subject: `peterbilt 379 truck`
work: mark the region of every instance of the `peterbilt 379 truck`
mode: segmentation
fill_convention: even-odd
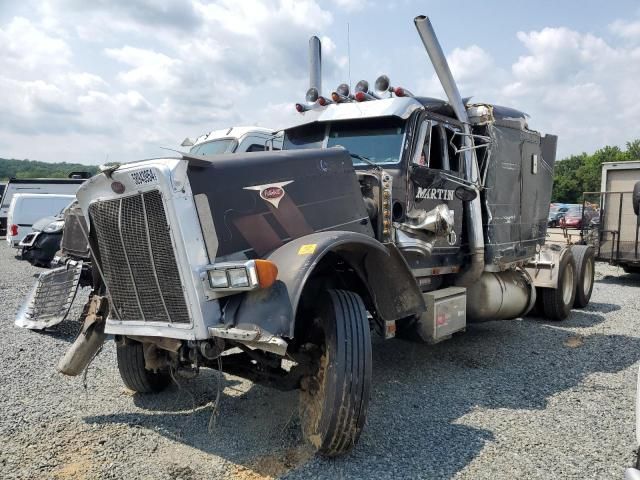
[[[300,418],[304,436],[325,456],[347,453],[356,443],[365,422],[372,376],[371,331],[389,339],[395,336],[426,342],[439,342],[466,328],[468,322],[519,318],[535,308],[545,318],[562,321],[573,308],[588,304],[593,282],[593,251],[588,247],[545,246],[545,238],[557,138],[528,129],[526,115],[513,109],[462,100],[428,18],[416,17],[415,24],[449,101],[415,96],[381,76],[372,91],[366,82],[359,82],[353,93],[343,84],[327,98],[321,95],[317,42],[312,41],[312,84],[305,103],[298,104],[299,120],[284,132],[284,150],[217,156],[182,155],[127,164],[92,177],[76,194],[87,221],[89,246],[98,276],[81,333],[57,368],[65,374],[78,374],[86,367],[109,334],[115,337],[119,370],[126,386],[137,392],[160,391],[174,374],[211,367],[281,389],[300,389]]]

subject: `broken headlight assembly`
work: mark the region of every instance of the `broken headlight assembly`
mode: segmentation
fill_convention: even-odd
[[[233,291],[246,291],[261,288],[267,288],[273,284],[276,280],[278,272],[277,266],[273,262],[266,260],[250,260],[245,262],[228,262],[212,265],[207,268],[208,284],[212,290],[224,292]]]
[[[55,220],[47,225],[43,230],[44,233],[57,233],[63,230],[64,226],[64,220]]]

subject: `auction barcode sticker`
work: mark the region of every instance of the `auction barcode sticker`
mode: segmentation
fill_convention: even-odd
[[[145,169],[130,173],[131,178],[136,185],[139,185],[153,183],[157,181],[157,178],[155,174],[152,169]]]

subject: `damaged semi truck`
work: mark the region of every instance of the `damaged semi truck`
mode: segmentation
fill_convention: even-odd
[[[214,156],[189,155],[130,163],[91,178],[76,194],[87,221],[89,246],[98,278],[80,335],[57,367],[64,374],[78,374],[87,366],[109,333],[116,339],[118,368],[126,387],[142,393],[166,388],[172,375],[210,367],[280,389],[300,389],[300,418],[304,435],[322,455],[333,456],[347,452],[356,444],[365,422],[372,378],[371,331],[389,339],[395,336],[437,343],[464,329],[468,322],[518,318],[536,306],[548,319],[563,320],[574,306],[586,306],[593,282],[593,252],[587,247],[545,246],[545,239],[557,138],[530,130],[523,112],[488,104],[472,104],[461,98],[429,20],[421,15],[414,22],[449,101],[415,96],[381,76],[371,91],[364,80],[352,92],[343,84],[327,98],[321,95],[318,40],[312,38],[312,84],[305,103],[297,104],[298,122],[284,131],[284,150]]]

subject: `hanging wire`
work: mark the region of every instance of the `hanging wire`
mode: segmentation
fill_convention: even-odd
[[[224,380],[224,375],[222,369],[222,364],[221,355],[220,354],[217,359],[218,365],[217,391],[215,400],[212,404],[212,409],[208,425],[208,432],[211,434],[215,428],[217,420],[219,413],[220,400],[222,391],[222,384]]]

